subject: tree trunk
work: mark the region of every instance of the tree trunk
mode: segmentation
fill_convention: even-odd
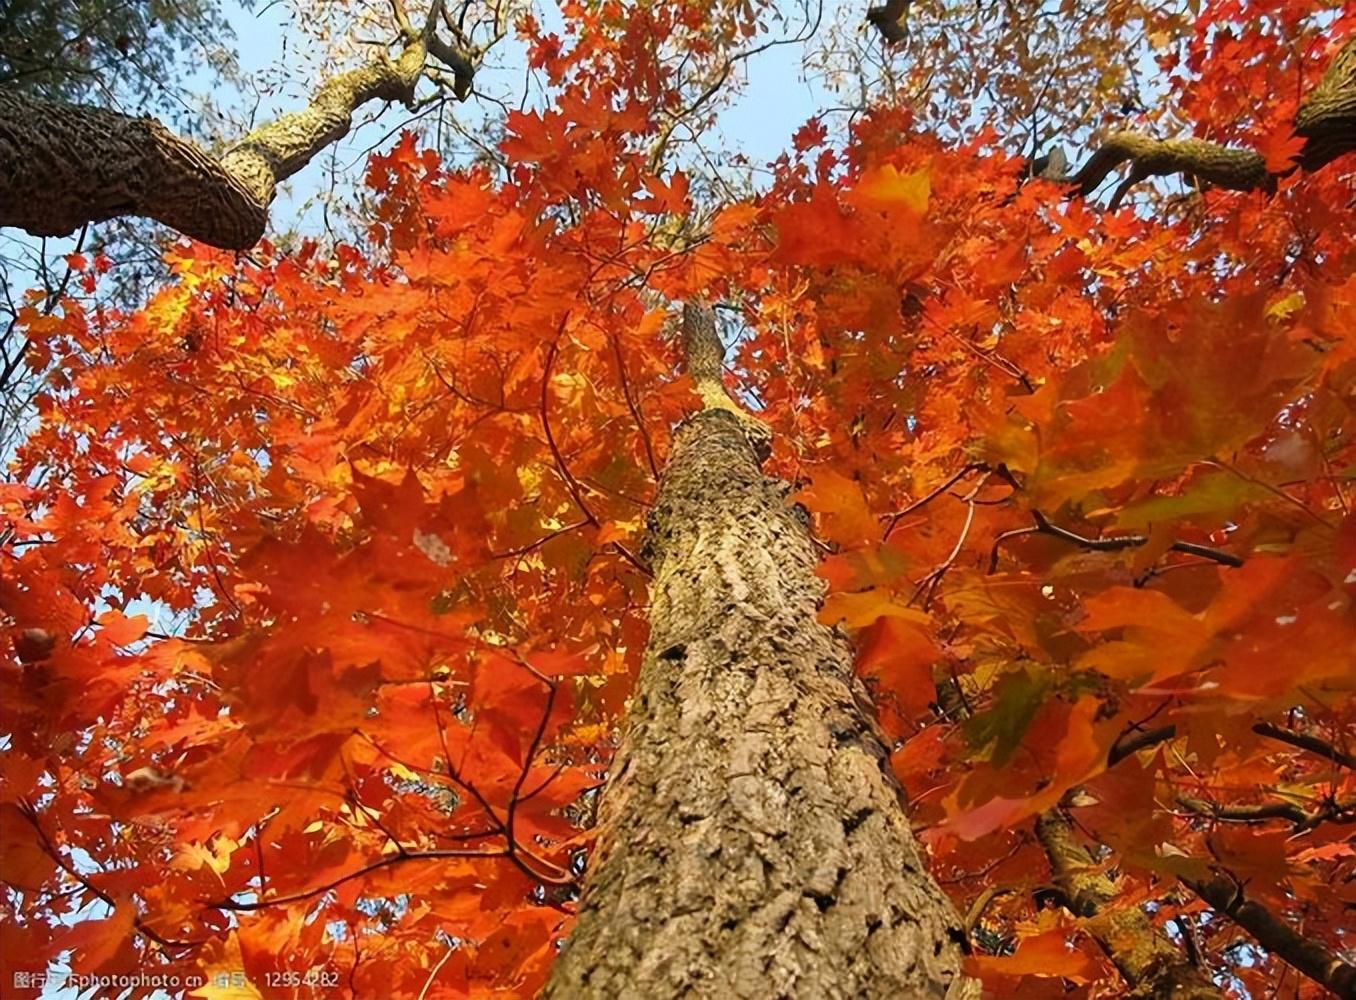
[[[560,1000],[592,997],[849,998],[958,997],[978,992],[961,974],[962,922],[920,859],[864,686],[855,676],[847,644],[815,619],[822,592],[807,524],[786,502],[786,487],[760,473],[767,432],[719,391],[720,349],[709,314],[688,310],[688,361],[706,405],[678,433],[650,521],[654,571],[650,642],[600,809],[600,837],[586,880],[578,922],[544,995]]]

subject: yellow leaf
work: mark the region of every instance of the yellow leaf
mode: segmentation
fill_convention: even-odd
[[[1291,315],[1305,305],[1305,296],[1300,291],[1294,291],[1288,295],[1273,302],[1267,307],[1265,315],[1270,319],[1283,320],[1288,319]]]
[[[834,593],[827,598],[818,617],[821,623],[832,625],[842,622],[850,628],[858,628],[873,624],[878,618],[891,617],[924,625],[930,622],[929,616],[918,610],[892,602],[890,592],[876,589],[853,593]]]
[[[194,871],[205,867],[209,868],[220,877],[231,864],[231,855],[239,846],[237,842],[224,836],[217,836],[210,847],[196,842],[188,844],[179,851],[170,863],[171,868],[182,871]]]
[[[233,931],[222,948],[219,957],[203,968],[206,980],[188,995],[199,1000],[264,1000],[263,994],[253,985],[243,970],[244,964],[242,952],[237,934]]]
[[[902,203],[919,215],[925,214],[928,208],[930,192],[930,166],[908,174],[901,174],[894,166],[887,164],[881,167],[865,171],[860,179],[857,190],[864,196],[878,201]]]

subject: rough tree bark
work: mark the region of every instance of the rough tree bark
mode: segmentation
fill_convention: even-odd
[[[62,236],[86,224],[126,215],[150,217],[187,236],[224,249],[246,250],[261,238],[277,185],[304,167],[316,154],[351,131],[353,112],[373,100],[410,102],[432,56],[452,73],[451,90],[461,99],[470,92],[474,54],[437,36],[435,20],[443,5],[435,1],[423,31],[413,30],[399,0],[393,4],[404,48],[394,60],[384,53],[364,65],[324,81],[306,107],[253,130],[215,159],[195,143],[172,133],[155,119],[133,117],[103,109],[38,99],[14,90],[0,90],[0,226],[15,226],[39,236]]]
[[[1314,170],[1341,155],[1356,150],[1356,37],[1352,37],[1340,50],[1313,91],[1309,94],[1296,115],[1296,134],[1305,137],[1306,143],[1299,162],[1303,169]]]
[[[600,811],[600,839],[588,872],[576,927],[544,993],[552,999],[707,996],[729,998],[953,998],[978,994],[975,983],[961,976],[963,924],[919,856],[866,692],[843,640],[815,619],[822,591],[807,525],[786,502],[786,487],[761,473],[768,432],[727,397],[720,383],[722,350],[709,311],[690,308],[684,315],[689,364],[706,406],[680,429],[650,519],[653,583],[650,640]]]

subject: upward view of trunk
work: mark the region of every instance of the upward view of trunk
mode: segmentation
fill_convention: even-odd
[[[815,619],[822,589],[807,525],[787,503],[785,486],[760,472],[768,432],[731,402],[720,386],[721,350],[709,311],[690,308],[685,316],[689,363],[705,405],[679,431],[650,520],[654,573],[650,641],[600,811],[600,840],[588,871],[576,929],[558,960],[545,995],[556,999],[703,996],[726,998],[953,998],[977,995],[976,984],[960,975],[964,936],[959,916],[923,866],[864,686],[854,675],[846,643]]]

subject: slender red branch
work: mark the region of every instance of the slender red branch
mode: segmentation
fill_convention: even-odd
[[[614,334],[611,339],[624,399],[640,433],[648,465],[656,482],[660,477],[660,471],[655,457],[651,440],[646,426],[636,403],[632,395],[626,373],[625,364],[618,336]]]
[[[559,348],[559,338],[563,333],[564,319],[555,338],[551,343],[544,366],[540,399],[540,418],[546,439],[558,472],[561,476],[573,500],[587,521],[594,526],[601,524],[583,499],[580,485],[568,468],[554,436],[549,417],[549,389],[552,371]]]
[[[970,463],[923,496],[907,505],[899,511],[889,514],[889,522],[882,538],[888,539],[900,520],[912,512],[921,508],[944,493],[963,478],[977,471],[989,471],[988,463]]]
[[[36,809],[26,801],[20,801],[18,805],[19,811],[34,830],[42,844],[44,852],[71,878],[110,908],[117,908],[117,900],[93,884],[72,865],[66,859],[46,833],[38,821]],[[138,913],[133,919],[133,929],[151,941],[166,949],[189,949],[201,946],[206,940],[183,941],[166,938],[147,926]]]
[[[525,555],[539,548],[554,539],[589,524],[589,520],[585,519],[552,531],[535,541],[519,547],[502,552],[489,551],[489,555],[495,559],[513,558]]]
[[[486,858],[507,857],[509,852],[503,848],[490,851],[481,851],[466,849],[439,849],[415,852],[402,849],[394,854],[363,866],[320,886],[286,895],[250,901],[239,901],[228,899],[204,900],[202,904],[204,909],[217,909],[235,911],[253,911],[275,906],[311,899],[329,892],[348,882],[384,868],[407,861],[444,859],[451,858]]]

